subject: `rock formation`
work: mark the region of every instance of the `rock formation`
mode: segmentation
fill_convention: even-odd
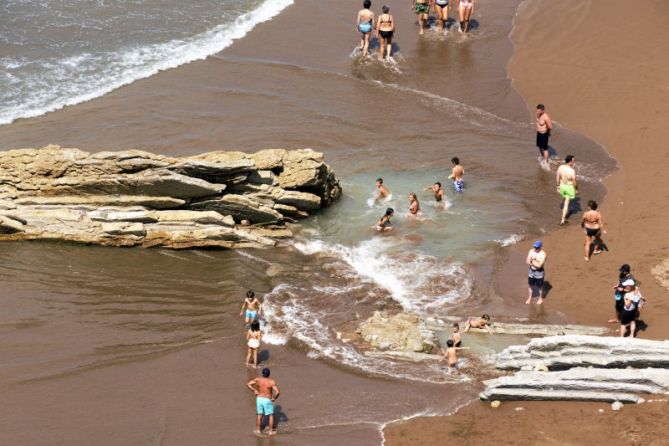
[[[431,331],[417,315],[402,313],[391,316],[376,311],[374,315],[359,325],[357,332],[373,349],[392,352],[414,352],[431,353],[438,350],[438,341],[433,331]]]
[[[48,146],[41,149],[23,149],[0,152],[0,240],[59,240],[111,246],[159,246],[178,249],[197,247],[220,247],[229,248],[274,246],[277,239],[291,237],[292,233],[286,225],[336,201],[341,196],[341,187],[331,168],[323,162],[323,154],[309,150],[268,149],[253,154],[217,151],[190,157],[174,158],[137,150],[89,153],[77,149]]]
[[[487,387],[479,396],[484,400],[566,400],[642,402],[641,393],[669,393],[669,341],[659,341],[613,337],[602,337],[570,335],[534,339],[524,346],[513,346],[506,349],[497,356],[496,368],[503,370],[516,370],[515,375],[502,377],[485,382]]]

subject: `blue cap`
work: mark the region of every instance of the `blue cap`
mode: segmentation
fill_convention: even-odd
[[[543,247],[541,246],[543,245],[541,240],[538,240],[534,242],[533,247],[536,249]]]

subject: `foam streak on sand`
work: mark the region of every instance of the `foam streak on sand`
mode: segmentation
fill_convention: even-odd
[[[29,79],[23,79],[29,84],[16,94],[11,90],[0,94],[4,106],[0,111],[0,125],[10,123],[17,119],[34,117],[72,105],[88,101],[101,96],[130,83],[156,74],[161,71],[177,67],[209,56],[219,52],[231,45],[234,41],[242,38],[257,25],[270,20],[293,3],[293,0],[267,0],[255,9],[240,16],[233,22],[219,25],[207,31],[185,39],[176,39],[162,43],[136,47],[129,47],[119,53],[84,53],[64,59],[60,59],[42,62],[44,71],[40,71]],[[11,59],[0,59],[0,66],[7,70],[18,67],[21,63]],[[20,80],[7,71],[11,84],[18,84]]]

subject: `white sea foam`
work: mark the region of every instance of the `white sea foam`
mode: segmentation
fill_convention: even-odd
[[[497,242],[503,247],[509,246],[515,244],[524,239],[524,236],[520,234],[513,234],[501,240],[494,240]]]
[[[293,0],[266,0],[257,8],[238,17],[234,22],[220,25],[207,31],[186,39],[175,39],[168,42],[138,47],[129,47],[119,53],[84,53],[64,59],[51,61],[42,61],[42,68],[29,79],[24,79],[24,83],[29,84],[16,100],[9,101],[5,100],[0,113],[0,124],[8,124],[19,118],[35,117],[68,106],[91,100],[137,80],[149,77],[161,71],[173,68],[211,55],[221,51],[232,44],[236,40],[242,38],[257,25],[271,19],[293,3]],[[5,69],[14,68],[28,62],[3,58],[0,62]],[[5,73],[6,79],[11,77]]]

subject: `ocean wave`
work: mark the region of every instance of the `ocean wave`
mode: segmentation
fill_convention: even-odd
[[[164,43],[128,48],[118,53],[81,54],[64,59],[49,61],[27,61],[20,59],[2,58],[2,65],[7,69],[16,68],[27,63],[42,65],[29,80],[24,79],[24,91],[20,91],[11,98],[0,96],[3,100],[3,107],[0,111],[0,125],[8,124],[17,119],[34,117],[72,105],[88,101],[106,94],[123,86],[166,70],[204,58],[221,51],[231,45],[234,41],[242,38],[257,25],[270,20],[292,4],[294,0],[267,0],[258,7],[240,16],[233,22],[220,25],[205,32],[186,39],[177,39]],[[9,73],[5,73],[5,77],[11,80]],[[16,79],[13,79],[12,84],[16,84]]]

